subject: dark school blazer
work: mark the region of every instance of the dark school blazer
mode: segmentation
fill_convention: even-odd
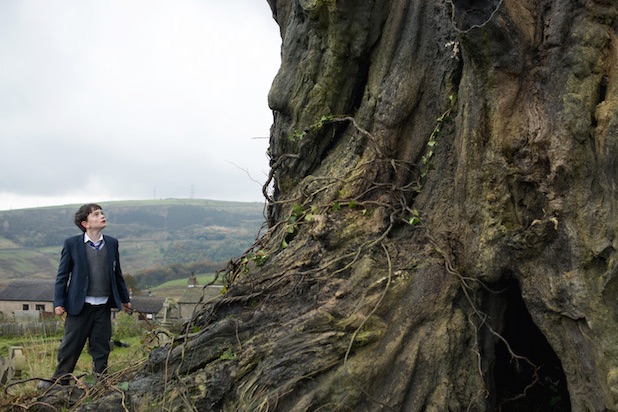
[[[55,284],[54,301],[54,307],[62,306],[69,315],[76,315],[80,313],[84,305],[89,283],[87,255],[85,247],[89,247],[84,241],[84,233],[67,239],[64,242]],[[104,235],[104,239],[109,261],[109,276],[111,284],[112,295],[110,303],[122,311],[122,304],[130,301],[129,294],[122,273],[119,260],[118,239]]]

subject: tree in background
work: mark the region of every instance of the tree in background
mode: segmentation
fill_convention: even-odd
[[[141,294],[141,291],[138,283],[133,275],[125,273],[123,273],[123,275],[126,285],[128,289],[131,293],[133,295],[137,295]]]

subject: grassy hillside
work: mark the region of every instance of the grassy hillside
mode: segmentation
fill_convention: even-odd
[[[188,288],[188,283],[186,278],[181,278],[183,279],[172,280],[165,282],[150,289],[148,289],[148,293],[153,296],[156,296],[164,298],[170,298],[178,300],[185,294]],[[211,283],[215,276],[212,272],[211,274],[204,274],[196,275],[197,281],[196,290],[202,290],[203,286]],[[220,281],[215,284],[221,285]]]
[[[223,201],[166,199],[162,200],[107,202],[101,204],[108,218],[108,226],[104,233],[119,238],[123,271],[134,276],[139,281],[140,274],[160,272],[164,274],[152,279],[182,277],[193,268],[199,272],[216,267],[218,262],[225,262],[240,255],[253,243],[264,220],[262,203],[227,202]],[[72,223],[74,213],[80,205],[66,205],[62,206],[0,211],[0,283],[13,279],[27,278],[54,279],[64,238],[81,233]]]

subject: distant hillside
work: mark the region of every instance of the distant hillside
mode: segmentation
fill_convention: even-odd
[[[223,262],[240,255],[253,243],[264,220],[262,203],[231,202],[193,199],[187,200],[169,199],[160,200],[105,202],[101,204],[108,218],[108,226],[104,233],[119,238],[123,271],[138,278],[140,274],[173,267],[162,272],[173,273],[168,276],[185,276],[178,268],[183,266],[199,268],[204,267],[212,268],[214,262]],[[29,278],[54,279],[64,238],[80,233],[78,228],[72,224],[73,214],[80,205],[66,205],[62,206],[0,211],[0,284],[10,279]]]

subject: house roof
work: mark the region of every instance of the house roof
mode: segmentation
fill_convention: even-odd
[[[30,301],[53,302],[54,294],[54,281],[39,281],[13,281],[0,289],[0,301]]]
[[[202,298],[202,302],[206,302],[214,297],[221,295],[222,286],[216,285],[209,285],[211,286],[206,286],[190,287],[186,289],[182,296],[178,299],[178,303],[198,303]]]
[[[162,309],[165,299],[161,297],[147,296],[133,296],[131,299],[131,305],[133,309],[139,312],[144,313],[158,313]]]

